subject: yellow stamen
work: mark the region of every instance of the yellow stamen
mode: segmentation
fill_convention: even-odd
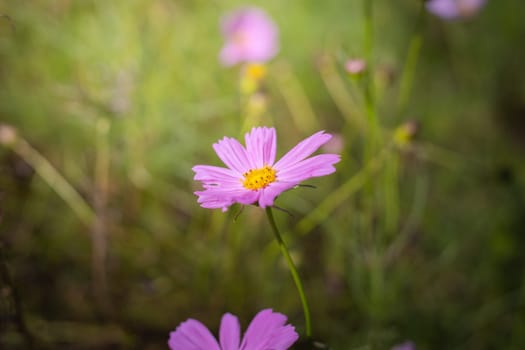
[[[266,68],[264,65],[255,63],[251,63],[246,66],[245,71],[245,75],[250,79],[255,80],[253,81],[258,81],[262,79],[266,76]]]
[[[272,182],[276,181],[276,171],[269,166],[265,166],[262,168],[249,170],[249,171],[243,174],[244,178],[243,182],[243,186],[247,189],[252,190],[258,190],[266,187]]]

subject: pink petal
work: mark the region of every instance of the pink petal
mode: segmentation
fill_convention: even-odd
[[[232,66],[241,62],[243,57],[242,48],[237,45],[233,43],[226,43],[219,53],[219,59],[222,64],[227,67]]]
[[[171,332],[168,344],[171,350],[221,350],[216,340],[207,328],[197,320],[189,319],[188,320],[180,324],[175,331]]]
[[[333,173],[336,169],[333,165],[340,161],[340,156],[335,154],[321,154],[301,161],[281,170],[277,171],[277,177],[278,181],[289,182],[297,184],[309,178],[323,176]]]
[[[428,11],[436,15],[446,19],[452,19],[457,17],[460,15],[458,6],[456,0],[429,0],[426,4]]]
[[[199,197],[197,201],[201,206],[201,207],[211,209],[216,209],[220,208],[224,211],[226,211],[228,207],[235,203],[233,197],[225,197],[213,192],[210,189],[205,191],[198,191],[194,193]]]
[[[235,171],[240,175],[241,175],[248,170],[249,166],[248,160],[245,148],[236,140],[232,138],[225,137],[213,145],[213,147],[220,159],[231,169]]]
[[[486,0],[429,0],[426,4],[427,10],[432,13],[436,15],[445,19],[450,20],[460,18],[466,18],[472,16],[478,12],[484,4],[485,4]]]
[[[269,349],[288,349],[297,341],[299,337],[293,326],[287,325],[288,326],[281,327],[272,339],[267,345]]]
[[[273,206],[274,201],[281,193],[294,187],[297,183],[274,182],[264,189],[260,190],[260,194],[259,198],[258,203],[261,208],[264,208]]]
[[[246,149],[251,168],[254,169],[261,168],[267,165],[273,165],[275,160],[276,148],[276,133],[274,128],[258,127],[259,128],[254,128],[248,133],[245,136]]]
[[[213,166],[202,165],[198,165],[191,168],[195,173],[194,180],[201,181],[207,184],[215,184],[228,183],[226,184],[234,183],[238,183],[241,179],[236,172],[232,171],[231,169]]]
[[[243,338],[240,349],[243,350],[266,350],[270,349],[275,350],[285,350],[298,339],[298,335],[294,331],[290,332],[289,327],[291,326],[285,326],[287,317],[279,313],[275,313],[269,308],[258,313],[251,322]]]
[[[247,38],[247,42],[243,47],[243,60],[247,62],[266,62],[273,58],[279,52],[278,39],[278,33],[276,28],[268,26],[264,23],[258,23],[247,29],[245,32]]]
[[[202,207],[211,209],[220,208],[224,211],[226,211],[228,207],[235,203],[245,204],[246,205],[256,203],[259,197],[259,192],[245,189],[241,186],[240,188],[219,188],[210,186],[203,191],[198,191],[194,193],[199,197],[198,202]]]
[[[321,146],[330,140],[332,136],[329,134],[325,134],[323,130],[313,135],[302,141],[293,148],[278,161],[274,166],[275,170],[284,169],[304,159],[309,156],[314,152]]]
[[[238,350],[240,341],[240,325],[238,319],[233,315],[229,313],[225,313],[221,319],[220,332],[220,344],[222,350]]]
[[[415,344],[411,341],[407,341],[405,342],[397,345],[391,348],[391,350],[415,350],[416,348]]]

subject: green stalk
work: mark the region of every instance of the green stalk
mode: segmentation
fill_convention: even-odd
[[[108,316],[112,311],[112,306],[109,300],[109,290],[107,274],[108,229],[106,216],[109,186],[110,150],[108,135],[111,126],[110,121],[106,118],[100,117],[96,122],[96,135],[95,154],[94,177],[93,205],[95,213],[95,217],[92,227],[92,255],[93,287],[94,293],[99,307],[103,314]]]
[[[10,148],[32,166],[35,171],[68,205],[85,226],[91,226],[96,216],[93,210],[76,190],[60,173],[50,162],[28,143],[23,138],[15,136],[13,142],[6,145]]]
[[[367,65],[365,80],[366,85],[365,96],[366,109],[370,128],[372,142],[375,143],[375,139],[377,130],[377,126],[376,103],[375,99],[374,76],[373,47],[374,39],[373,16],[373,0],[364,0],[364,43],[364,49]]]
[[[406,106],[412,89],[414,79],[414,75],[423,41],[421,33],[416,33],[412,38],[410,42],[408,51],[401,79],[400,87],[400,91],[398,101],[399,110],[402,114]]]
[[[400,90],[398,100],[398,109],[400,114],[404,112],[406,106],[411,93],[414,79],[414,76],[420,54],[423,41],[423,36],[422,31],[426,12],[425,11],[423,2],[421,2],[418,17],[412,37],[410,41],[404,66],[400,84]]]
[[[266,207],[266,213],[271,226],[280,249],[287,263],[294,282],[300,297],[305,319],[306,336],[311,338],[311,321],[310,312],[307,300],[305,294],[303,286],[295,265],[290,255],[287,247],[278,229],[274,219],[271,207]]]

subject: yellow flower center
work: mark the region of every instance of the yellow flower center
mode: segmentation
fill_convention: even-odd
[[[246,77],[247,77],[255,81],[258,81],[262,79],[266,76],[266,68],[264,65],[255,63],[251,63],[246,66],[245,71]]]
[[[244,178],[243,182],[243,186],[247,189],[252,190],[258,190],[266,187],[272,182],[276,181],[276,171],[269,166],[265,166],[262,168],[249,170],[249,171],[243,174]]]

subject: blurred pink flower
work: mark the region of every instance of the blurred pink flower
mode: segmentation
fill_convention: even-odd
[[[411,341],[406,341],[406,342],[399,344],[391,348],[391,350],[416,350],[415,344]]]
[[[486,2],[486,0],[429,0],[426,4],[428,11],[442,18],[450,20],[452,19],[465,18],[470,17],[476,14]]]
[[[247,329],[241,341],[240,334],[240,325],[237,317],[229,313],[224,314],[222,318],[219,333],[219,344],[208,328],[198,321],[193,319],[189,319],[181,323],[174,331],[170,333],[168,344],[171,350],[253,350],[260,349],[285,350],[298,340],[298,335],[292,325],[286,324],[287,318],[285,315],[274,312],[270,309],[266,309],[259,312],[253,319]]]
[[[348,73],[353,74],[358,74],[362,72],[366,69],[366,61],[362,59],[350,59],[345,62],[345,69]]]
[[[221,22],[222,33],[225,39],[225,44],[221,50],[219,58],[222,64],[229,66],[244,62],[252,63],[253,62],[260,63],[265,62],[273,58],[279,52],[278,35],[278,28],[268,15],[263,10],[253,7],[249,7],[238,10],[226,15]]]
[[[198,197],[198,202],[202,207],[211,209],[220,208],[225,212],[233,203],[248,204],[256,203],[263,208],[273,205],[275,198],[283,192],[294,187],[306,179],[327,175],[335,172],[334,164],[340,161],[339,154],[324,154],[308,157],[315,151],[330,140],[332,136],[321,131],[303,140],[275,163],[276,151],[276,132],[274,128],[258,127],[245,134],[246,148],[233,138],[225,137],[213,145],[214,150],[228,168],[205,165],[199,165],[192,167],[195,174],[194,179],[203,183],[204,190],[195,192]]]

